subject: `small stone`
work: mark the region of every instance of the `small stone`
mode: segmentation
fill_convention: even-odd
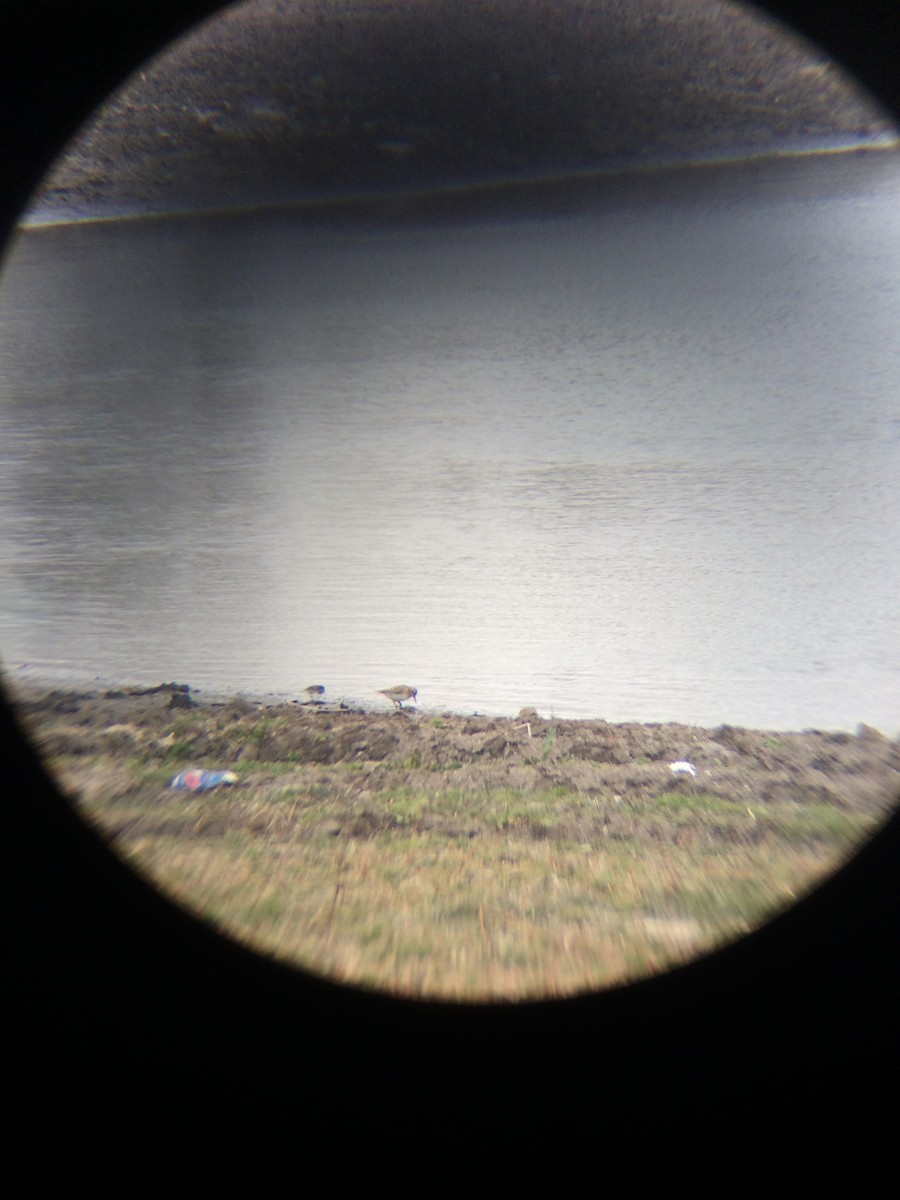
[[[882,742],[888,740],[885,735],[873,727],[861,722],[857,728],[856,735],[859,739],[870,742]]]

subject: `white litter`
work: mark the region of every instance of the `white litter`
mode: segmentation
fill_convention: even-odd
[[[683,773],[697,777],[697,770],[690,762],[684,761],[677,761],[669,764],[670,768],[674,774],[678,774]]]

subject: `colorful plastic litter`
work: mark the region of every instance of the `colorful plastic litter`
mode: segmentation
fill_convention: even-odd
[[[176,790],[197,791],[208,791],[220,786],[229,786],[236,782],[237,776],[232,771],[219,771],[191,768],[181,772],[170,781],[169,787]]]

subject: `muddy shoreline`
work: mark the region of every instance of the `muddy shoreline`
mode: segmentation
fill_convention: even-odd
[[[313,701],[265,702],[238,695],[225,698],[200,696],[184,684],[166,683],[146,688],[66,689],[19,683],[9,692],[28,735],[45,760],[77,762],[100,756],[221,769],[251,762],[325,766],[354,763],[362,769],[361,782],[377,767],[401,771],[408,786],[434,789],[436,777],[452,773],[455,787],[477,776],[487,784],[529,789],[550,786],[624,799],[677,789],[706,792],[743,805],[781,801],[829,803],[854,812],[880,813],[900,794],[900,741],[862,724],[856,732],[755,730],[726,725],[708,729],[676,723],[610,723],[604,720],[552,719],[526,708],[515,718],[424,711],[413,706],[390,710],[366,710]],[[672,768],[676,763],[689,764],[692,770]]]

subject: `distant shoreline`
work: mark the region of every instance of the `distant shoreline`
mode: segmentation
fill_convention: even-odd
[[[581,206],[617,199],[623,185],[707,180],[709,171],[735,171],[819,160],[876,158],[900,152],[900,136],[884,135],[844,142],[827,139],[762,148],[749,146],[738,150],[714,151],[693,157],[682,155],[655,160],[630,159],[592,167],[478,177],[461,181],[441,180],[373,190],[346,189],[286,197],[255,197],[247,200],[205,204],[171,201],[165,206],[147,201],[138,211],[125,199],[109,202],[104,209],[81,198],[77,187],[54,189],[55,204],[40,197],[18,222],[18,230],[30,232],[79,225],[251,216],[296,218],[320,224],[339,220],[382,223],[415,219],[474,219],[490,211],[499,216],[540,217],[546,208],[564,202]]]

